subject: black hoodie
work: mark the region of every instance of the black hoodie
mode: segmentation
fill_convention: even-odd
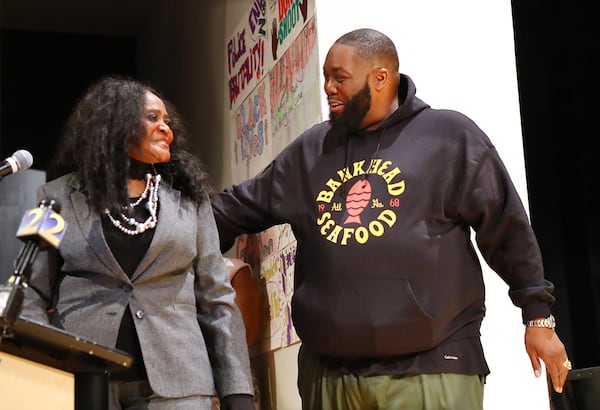
[[[470,119],[455,111],[433,109],[415,96],[415,86],[407,75],[402,75],[399,90],[400,107],[376,130],[340,136],[331,134],[329,120],[313,126],[287,146],[260,175],[215,195],[213,205],[223,248],[227,247],[239,233],[259,232],[275,224],[290,223],[297,241],[292,315],[295,328],[305,346],[324,355],[343,358],[383,358],[412,356],[452,341],[476,338],[475,350],[479,349],[479,328],[485,312],[483,278],[478,258],[470,240],[471,228],[475,231],[478,246],[487,263],[509,284],[512,303],[522,308],[523,320],[549,316],[553,285],[544,279],[541,255],[524,208],[505,168],[490,140]]]

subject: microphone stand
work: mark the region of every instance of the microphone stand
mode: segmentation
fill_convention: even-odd
[[[44,239],[44,224],[47,214],[58,223],[65,223],[57,214],[60,208],[57,202],[53,200],[42,200],[38,209],[27,211],[21,223],[17,236],[23,236],[24,243],[19,252],[14,262],[14,269],[13,274],[5,285],[0,286],[0,324],[1,328],[0,341],[4,337],[10,337],[8,330],[12,324],[16,321],[20,314],[24,297],[24,290],[28,285],[32,265],[35,260],[40,249],[45,249],[53,245]],[[56,248],[66,228],[66,227],[59,232],[61,236],[53,243]],[[41,210],[41,216],[31,218],[32,214],[38,215]]]
[[[24,288],[27,287],[27,279],[30,268],[34,261],[40,248],[35,241],[29,239],[22,247],[14,263],[15,267],[12,276],[7,284],[0,286],[0,308],[2,308],[1,320],[1,324],[4,328],[2,335],[5,335],[6,327],[12,325],[19,315],[24,297]]]

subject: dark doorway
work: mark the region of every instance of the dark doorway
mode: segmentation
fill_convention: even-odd
[[[95,79],[106,74],[118,74],[136,76],[136,37],[41,32],[14,30],[1,30],[0,35],[1,64],[0,72],[0,158],[6,158],[18,149],[27,149],[32,153],[34,160],[33,169],[46,170],[67,117],[76,100]]]

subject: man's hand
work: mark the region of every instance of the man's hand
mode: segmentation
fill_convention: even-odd
[[[540,359],[544,361],[548,373],[550,374],[554,389],[557,393],[562,393],[563,387],[570,367],[570,363],[564,346],[553,329],[536,327],[526,327],[525,336],[525,346],[531,362],[536,377],[541,376],[541,366]]]

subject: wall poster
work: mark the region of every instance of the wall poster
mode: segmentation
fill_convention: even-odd
[[[319,82],[321,69],[319,65],[314,0],[255,0],[227,41],[227,89],[229,93],[229,120],[231,125],[232,169],[233,182],[238,183],[259,173],[281,150],[306,129],[321,121],[320,88]],[[299,342],[291,318],[291,303],[296,243],[289,225],[278,225],[258,234],[239,236],[234,246],[236,257],[249,263],[262,295],[263,332],[257,347],[262,351],[271,351]]]

